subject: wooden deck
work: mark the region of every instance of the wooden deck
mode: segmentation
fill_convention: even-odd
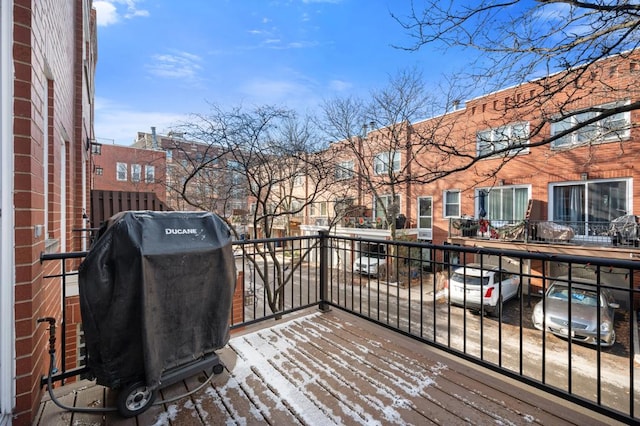
[[[265,424],[278,425],[301,424],[305,425],[406,424],[479,425],[492,424],[515,425],[529,424],[552,425],[579,425],[616,424],[612,420],[496,374],[351,315],[334,310],[328,313],[308,312],[302,316],[276,323],[269,322],[233,335],[229,345],[219,352],[227,369],[193,395],[169,402],[157,404],[136,418],[123,419],[117,413],[101,414],[74,413],[59,408],[45,395],[35,424],[44,426],[67,425],[194,425]],[[55,389],[59,402],[69,406],[96,407],[113,406],[114,392],[90,382],[82,382]],[[156,401],[167,400],[181,395],[205,382],[208,376],[204,373],[162,390]]]

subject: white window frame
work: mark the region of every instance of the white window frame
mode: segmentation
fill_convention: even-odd
[[[303,173],[299,172],[294,175],[293,180],[294,187],[302,187],[304,184],[304,178]]]
[[[401,165],[401,153],[394,151],[387,151],[385,152],[381,152],[375,155],[373,163],[374,173],[377,175],[387,174],[391,171],[396,172],[400,171]],[[392,166],[392,169],[389,168]]]
[[[630,137],[631,115],[629,111],[615,114],[595,122],[551,142],[551,148],[561,149],[574,147],[592,143],[599,143],[625,140]],[[550,135],[553,136],[575,126],[584,120],[597,116],[598,112],[588,111],[578,112],[557,122],[551,123],[550,128]],[[624,101],[595,106],[598,108],[613,108],[625,105],[630,101]],[[620,123],[612,126],[612,123],[618,122]]]
[[[128,167],[127,163],[116,162],[116,180],[119,181],[127,181],[127,171]]]
[[[152,165],[145,165],[145,182],[148,183],[154,183],[155,181],[155,167]]]
[[[490,204],[489,199],[492,193],[498,192],[503,193],[507,190],[512,191],[513,195],[512,199],[511,212],[515,214],[517,210],[515,207],[516,205],[516,190],[520,190],[524,189],[527,193],[526,200],[523,210],[523,215],[526,215],[526,211],[529,201],[531,198],[531,185],[507,185],[503,186],[499,186],[476,189],[476,207],[475,211],[479,213],[479,207],[480,191],[486,191],[485,208],[487,214],[486,219],[493,222],[497,221],[495,225],[498,226],[500,221],[507,221],[508,219],[502,218],[502,211],[504,211],[504,197],[501,195],[501,211],[499,216],[492,215],[489,209]],[[512,218],[509,223],[524,220],[524,216],[521,218]]]
[[[337,181],[343,180],[347,180],[353,178],[354,174],[354,168],[355,164],[353,160],[349,160],[347,161],[342,161],[337,163],[335,169],[334,176]]]
[[[379,202],[383,205],[386,210],[391,203],[391,199],[392,195],[382,195],[378,197],[374,197],[373,204],[373,218],[379,218],[386,219],[385,213],[383,209],[378,209]],[[399,207],[399,212],[402,211],[401,206],[401,202],[400,195],[396,194],[395,199]]]
[[[422,196],[417,198],[417,215],[416,213],[417,220],[418,238],[425,240],[432,240],[433,228],[434,215],[433,200],[433,196]],[[428,200],[431,205],[431,215],[421,215],[421,203],[423,200]],[[423,218],[427,218],[432,226],[426,227],[422,227],[421,224]]]
[[[321,202],[317,202],[311,203],[310,208],[310,216],[314,217],[318,217],[327,216],[327,202],[325,201],[319,201]]]
[[[517,122],[500,127],[483,130],[476,133],[476,151],[478,156],[486,156],[514,145],[518,145],[520,147],[505,152],[499,155],[515,155],[529,152],[529,148],[521,145],[529,145],[529,122]],[[517,133],[521,130],[521,134]]]
[[[461,217],[461,196],[462,192],[457,189],[452,189],[443,191],[443,218],[457,218]],[[449,206],[457,206],[457,214],[447,214]],[[449,202],[447,195],[450,194],[457,194],[457,202]]]
[[[303,202],[299,200],[292,200],[291,203],[291,212],[292,216],[297,217],[302,217],[303,215]]]
[[[633,212],[633,190],[632,179],[628,178],[614,178],[612,179],[598,179],[582,181],[578,181],[558,182],[549,184],[549,192],[548,215],[551,220],[559,222],[563,221],[563,218],[555,217],[555,188],[558,188],[572,186],[579,186],[583,185],[585,189],[583,194],[584,198],[583,202],[582,209],[586,216],[584,220],[584,224],[588,227],[589,223],[594,223],[589,220],[589,209],[591,205],[589,186],[591,184],[595,184],[611,182],[625,182],[626,188],[625,200],[627,212],[620,211],[619,216]],[[577,235],[581,235],[585,233],[577,232]],[[579,221],[576,225],[579,225],[583,222]],[[572,209],[569,211],[576,211],[576,209]],[[571,224],[572,220],[569,220],[569,224]]]
[[[101,151],[102,145],[101,143],[93,142],[90,143],[91,149],[91,154],[94,155],[101,155]]]
[[[142,166],[139,164],[131,164],[131,181],[134,182],[141,182],[142,178]]]

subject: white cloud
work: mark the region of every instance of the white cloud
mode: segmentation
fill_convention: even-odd
[[[98,26],[106,26],[114,24],[119,21],[117,12],[116,8],[113,4],[108,1],[103,1],[94,1],[93,4],[96,10],[97,22]]]
[[[98,26],[107,26],[115,24],[119,22],[123,19],[131,19],[137,17],[145,17],[149,16],[149,11],[142,9],[138,9],[137,4],[139,0],[98,0],[93,2],[93,6],[96,8],[97,22]]]
[[[119,145],[130,145],[135,139],[138,132],[150,132],[150,127],[155,126],[159,134],[166,134],[170,128],[189,118],[186,114],[173,113],[153,111],[144,111],[134,110],[130,107],[125,105],[120,105],[104,98],[96,98],[95,119],[94,127],[96,138],[103,143],[109,143],[109,141]]]
[[[177,79],[197,80],[199,71],[203,69],[201,65],[202,59],[200,56],[186,52],[181,51],[168,54],[157,54],[152,56],[153,62],[147,66],[151,74],[159,77]]]
[[[350,89],[353,87],[352,83],[340,80],[331,80],[329,83],[329,87],[331,90],[340,92],[343,91]]]

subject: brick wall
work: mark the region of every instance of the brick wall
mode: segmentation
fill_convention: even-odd
[[[65,366],[67,370],[79,367],[78,362],[78,349],[77,345],[79,336],[78,335],[79,326],[82,322],[80,308],[79,295],[76,295],[65,298],[66,319],[65,330],[66,336],[66,340],[64,348]],[[77,376],[74,376],[66,380],[66,383],[71,383],[77,381]]]
[[[61,292],[59,280],[51,279],[43,280],[44,276],[57,270],[60,266],[52,263],[42,265],[39,261],[40,253],[72,249],[71,229],[82,222],[80,200],[83,138],[87,135],[77,131],[81,126],[78,122],[88,104],[81,94],[74,91],[84,76],[76,71],[82,62],[82,40],[78,41],[75,36],[82,33],[83,6],[89,6],[90,2],[83,0],[64,1],[52,0],[27,1],[14,1],[13,49],[15,76],[14,84],[15,244],[15,264],[16,390],[15,425],[30,424],[41,398],[40,378],[48,371],[48,333],[45,326],[35,323],[38,318],[48,316],[61,320],[60,298]],[[85,133],[93,132],[89,123]],[[62,199],[63,185],[66,198]],[[62,345],[58,342],[58,352]]]
[[[165,176],[166,170],[166,153],[160,150],[142,149],[124,146],[101,144],[99,148],[99,155],[94,148],[93,158],[92,177],[94,190],[133,192],[153,192],[161,201],[166,202]],[[126,180],[118,180],[117,174],[117,162],[126,165]],[[137,181],[132,180],[132,165],[139,165],[141,169],[141,179]],[[150,166],[154,168],[154,180],[148,183],[145,178],[145,166]]]
[[[503,185],[530,185],[532,199],[542,202],[538,219],[547,219],[547,205],[550,196],[549,183],[579,181],[586,172],[589,180],[619,178],[640,178],[636,165],[640,159],[640,136],[637,127],[632,127],[630,138],[621,142],[604,142],[569,148],[552,148],[549,144],[530,148],[529,152],[518,154],[505,164],[502,158],[491,158],[478,161],[469,168],[427,184],[414,185],[405,197],[414,200],[420,196],[433,196],[433,240],[437,243],[445,241],[448,235],[449,219],[444,217],[443,195],[445,190],[461,190],[461,215],[476,216],[476,188]],[[465,108],[438,118],[414,124],[415,133],[433,134],[433,140],[454,143],[459,151],[476,154],[476,132],[516,122],[529,122],[531,130],[540,124],[542,115],[549,117],[559,112],[551,107],[567,100],[566,94],[555,94],[545,105],[531,104],[516,110],[505,108],[506,104],[519,102],[524,105],[527,97],[537,97],[544,86],[538,81],[484,96],[467,102]],[[596,71],[599,77],[584,82],[579,89],[571,87],[574,100],[564,107],[569,111],[626,99],[637,101],[640,97],[640,73],[630,65],[639,59],[637,51],[634,58],[615,58],[604,62]],[[419,163],[437,169],[439,164],[446,164],[447,169],[463,165],[464,159],[444,156],[436,149],[426,148],[421,152]],[[547,123],[538,135],[531,138],[530,142],[535,143],[550,135],[550,129]],[[411,223],[416,223],[416,212],[414,207],[406,212]],[[640,119],[640,111],[632,111],[631,122],[636,124]],[[632,199],[640,198],[640,187],[633,185]]]

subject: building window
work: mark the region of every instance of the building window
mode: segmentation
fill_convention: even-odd
[[[433,198],[429,196],[430,197],[418,197],[418,213],[417,218],[418,222],[417,226],[418,230],[418,234],[417,236],[419,240],[433,240]]]
[[[292,216],[297,217],[301,217],[303,216],[302,212],[303,208],[303,203],[300,201],[296,200],[292,200],[291,205],[291,212]]]
[[[400,171],[401,159],[401,154],[392,150],[391,152],[384,152],[380,153],[375,156],[373,165],[374,167],[374,172],[376,175],[387,174],[391,171],[396,172]]]
[[[91,153],[94,155],[101,155],[101,150],[102,144],[94,142],[91,142]]]
[[[131,178],[132,182],[140,182],[141,178],[142,168],[140,164],[132,164],[131,167]]]
[[[431,229],[432,227],[433,216],[432,203],[433,205],[432,197],[418,197],[418,228],[427,229]]]
[[[476,192],[478,204],[476,211],[480,211],[483,207],[485,210],[485,217],[491,221],[504,221],[508,223],[524,220],[529,200],[529,191],[528,187],[505,186],[506,187],[497,187],[482,189]],[[485,195],[480,195],[483,190]]]
[[[103,168],[101,167],[96,167],[95,170],[95,174],[101,176],[103,175]]]
[[[626,180],[611,180],[609,181],[586,181],[577,183],[553,184],[551,188],[552,211],[552,220],[572,227],[578,235],[588,235],[592,230],[595,234],[602,229],[608,229],[608,225],[611,220],[628,213],[631,197],[629,193],[631,184]]]
[[[584,126],[552,142],[551,147],[556,148],[569,147],[588,143],[614,141],[618,141],[630,137],[630,112],[621,112]],[[601,113],[594,111],[584,111],[565,118],[557,122],[551,123],[551,135],[552,137],[577,126],[586,121],[597,117]],[[608,104],[597,107],[606,109],[618,107],[626,104],[626,102],[617,102],[619,103]]]
[[[344,180],[351,179],[354,174],[354,161],[344,161],[340,162],[336,165],[334,175],[336,180]]]
[[[126,181],[127,179],[127,163],[122,163],[118,162],[116,165],[117,170],[116,171],[116,179],[119,181]]]
[[[477,140],[477,150],[478,156],[488,156],[495,152],[504,150],[511,146],[516,146],[520,147],[529,143],[529,122],[517,123],[478,132],[476,136]],[[518,148],[503,152],[503,155],[515,155],[524,152],[528,152],[528,148]]]
[[[325,202],[315,202],[317,203],[312,203],[310,209],[310,216],[326,216],[327,214],[327,203]]]
[[[449,190],[444,192],[444,217],[461,217],[460,208],[460,190]]]
[[[337,217],[344,217],[355,203],[355,198],[339,198],[334,201],[334,211]]]
[[[145,182],[148,183],[153,183],[155,180],[155,167],[151,165],[145,165]]]
[[[385,195],[377,198],[374,203],[374,216],[376,219],[380,218],[385,221],[388,215],[389,218],[396,216],[400,211],[400,199],[397,194],[393,199],[391,195]],[[395,203],[391,202],[395,200]]]

